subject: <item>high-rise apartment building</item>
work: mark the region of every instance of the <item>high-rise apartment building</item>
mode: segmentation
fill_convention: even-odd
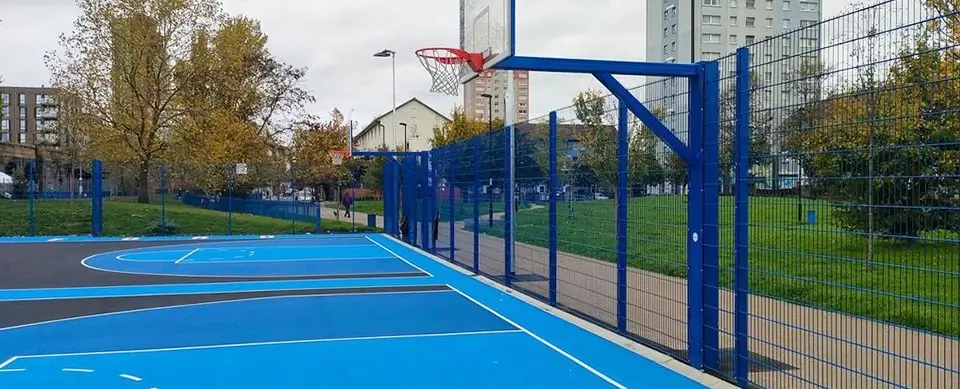
[[[467,115],[477,120],[485,121],[491,119],[505,119],[506,107],[505,96],[508,76],[511,72],[504,71],[486,70],[473,80],[464,85],[464,110]],[[513,71],[514,83],[514,93],[516,104],[515,118],[517,123],[526,122],[529,118],[529,71]],[[483,97],[486,93],[492,97]]]
[[[0,86],[0,156],[13,156],[23,158],[33,158],[38,145],[44,146],[51,142],[56,143],[56,124],[59,113],[57,105],[53,98],[54,89],[43,87],[12,87]]]
[[[822,0],[647,0],[647,60],[657,62],[691,62],[716,59],[732,52],[737,48],[796,29],[818,23],[822,15]]]

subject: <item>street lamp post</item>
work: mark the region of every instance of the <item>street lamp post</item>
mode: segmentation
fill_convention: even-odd
[[[381,147],[386,149],[385,136],[385,127],[379,119],[376,123],[381,133],[382,139],[382,143]]]
[[[409,151],[409,147],[407,139],[407,123],[402,122],[398,124],[403,127],[404,141],[404,151]]]
[[[488,155],[487,161],[488,183],[488,225],[491,229],[493,226],[493,200],[492,189],[493,183],[491,162]],[[492,100],[493,96],[490,94],[481,94],[481,97],[488,99],[488,137],[487,135],[488,143],[488,154],[492,149],[492,117],[493,113],[492,106]]]
[[[392,61],[392,103],[393,107],[392,111],[393,121],[393,131],[396,131],[397,125],[397,116],[396,111],[397,107],[396,100],[396,51],[385,49],[381,51],[374,54],[374,57],[383,58],[390,57]]]

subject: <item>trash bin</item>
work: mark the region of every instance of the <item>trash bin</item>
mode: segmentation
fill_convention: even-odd
[[[807,224],[813,225],[816,224],[817,215],[816,214],[816,210],[808,210],[807,213]]]
[[[368,214],[367,217],[367,223],[369,227],[375,228],[377,227],[376,222],[377,215],[375,214]]]

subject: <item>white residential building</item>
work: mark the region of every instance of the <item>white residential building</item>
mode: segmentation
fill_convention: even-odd
[[[434,129],[450,121],[446,116],[415,98],[413,98],[396,107],[397,120],[393,120],[393,109],[378,116],[359,132],[354,134],[354,146],[356,150],[372,151],[378,149],[384,145],[391,150],[403,150],[405,136],[408,151],[420,151],[432,149],[431,142]]]

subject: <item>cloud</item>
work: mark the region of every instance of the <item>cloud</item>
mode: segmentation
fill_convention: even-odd
[[[447,112],[463,99],[430,93],[430,78],[413,53],[417,48],[432,46],[459,46],[459,5],[457,0],[345,0],[224,0],[224,9],[233,14],[243,14],[260,20],[269,38],[269,49],[289,64],[309,67],[308,86],[318,99],[310,108],[314,114],[325,114],[335,107],[364,124],[392,107],[392,75],[390,59],[374,58],[371,54],[386,48],[396,51],[396,79],[398,104],[415,96],[442,112]],[[632,60],[643,60],[645,55],[645,3],[612,0],[572,1],[540,0],[517,0],[517,49],[523,55]],[[7,84],[30,86],[49,83],[49,74],[42,61],[45,52],[56,48],[58,35],[71,29],[77,10],[72,0],[0,0],[2,15],[0,50],[4,55],[0,71]],[[536,116],[567,105],[578,91],[600,85],[589,76],[583,75],[534,73],[531,77],[531,115]],[[836,16],[853,0],[824,0],[824,18]]]

